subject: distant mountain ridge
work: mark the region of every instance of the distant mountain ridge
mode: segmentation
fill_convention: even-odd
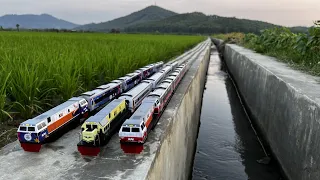
[[[157,6],[149,6],[139,11],[135,12],[134,12],[126,16],[121,17],[110,21],[99,23],[93,23],[77,27],[76,30],[83,30],[98,31],[102,31],[106,32],[111,30],[112,29],[123,29],[130,26],[134,25],[139,24],[156,21],[170,17],[177,14],[177,13],[167,10]]]
[[[240,32],[249,33],[259,33],[261,30],[269,28],[277,27],[279,26],[269,23],[260,21],[243,19],[238,19],[234,17],[222,17],[215,15],[206,15],[200,12],[189,13],[179,14],[157,21],[145,23],[127,27],[125,30],[127,32],[149,32],[172,33],[207,33],[211,34],[216,33]]]
[[[53,28],[58,29],[72,29],[78,26],[80,26],[79,25],[60,19],[54,17],[48,14],[43,14],[39,15],[29,14],[17,15],[11,14],[13,15],[5,15],[0,17],[0,25],[4,28],[16,28],[16,24],[19,24],[21,29],[49,29]]]

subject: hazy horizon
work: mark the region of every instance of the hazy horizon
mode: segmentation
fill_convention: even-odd
[[[266,1],[262,0],[244,0],[240,3],[236,0],[215,1],[211,0],[199,0],[195,1],[189,0],[163,0],[160,2],[149,0],[120,0],[116,2],[108,0],[91,0],[90,2],[83,0],[58,0],[46,2],[38,0],[0,0],[1,7],[0,8],[1,16],[8,14],[49,14],[58,18],[78,24],[99,23],[130,14],[151,5],[155,5],[179,13],[184,13],[197,11],[202,12],[208,15],[214,15],[264,21],[275,24],[287,26],[310,26],[314,20],[320,19],[317,13],[320,8],[320,3],[317,3],[317,0],[307,0],[303,1],[299,0],[270,0]]]

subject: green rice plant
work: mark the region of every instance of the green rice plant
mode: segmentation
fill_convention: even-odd
[[[204,39],[204,37],[198,36],[151,35],[104,34],[100,33],[48,33],[26,32],[6,32],[0,31],[0,62],[7,75],[11,72],[7,79],[5,91],[7,95],[7,101],[0,100],[0,108],[5,111],[16,112],[15,118],[28,119],[74,96],[78,96],[85,91],[91,90],[98,86],[131,72],[145,65],[159,61],[167,61],[176,56],[182,53]],[[5,78],[1,77],[1,84]]]
[[[5,119],[9,118],[13,119],[12,118],[8,112],[5,109],[6,104],[7,96],[6,90],[10,75],[12,74],[10,73],[5,74],[2,66],[0,66],[0,69],[2,73],[0,75],[0,122],[4,120]]]

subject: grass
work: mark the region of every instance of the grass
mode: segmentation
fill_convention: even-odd
[[[28,32],[0,32],[0,122],[7,123],[11,116],[13,120],[25,120],[53,107],[74,96],[124,75],[150,63],[169,60],[173,57],[182,53],[204,39],[200,36],[149,35],[138,35],[90,33],[50,33]]]
[[[259,53],[275,57],[279,60],[284,62],[288,64],[292,67],[303,71],[313,75],[320,76],[320,27],[313,27],[315,28],[310,28],[308,33],[304,34],[302,33],[298,34],[292,33],[289,29],[285,28],[277,28],[264,30],[260,35],[250,34],[234,33],[230,34],[226,34],[212,35],[216,38],[225,40],[227,43],[231,42],[245,47],[253,50]]]

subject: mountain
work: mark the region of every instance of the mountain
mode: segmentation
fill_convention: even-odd
[[[96,24],[94,23],[89,24],[77,27],[76,30],[82,30],[99,31],[106,32],[111,30],[112,29],[122,29],[133,25],[150,22],[157,21],[177,14],[177,13],[161,8],[157,6],[150,6],[138,11],[130,14],[126,16],[122,17],[109,21]]]
[[[298,26],[294,26],[296,27],[291,27],[290,30],[295,33],[307,33],[309,28],[310,27]]]
[[[35,15],[31,14],[26,14],[24,15],[5,15],[1,17],[0,18],[0,25],[4,28],[16,28],[16,24],[19,24],[21,29],[45,29],[49,28],[64,29],[70,29],[74,28],[79,25],[60,19],[58,19],[48,14]]]
[[[210,15],[208,16],[202,13],[197,12],[190,13],[178,14],[161,20],[130,26],[125,29],[126,32],[149,32],[172,33],[204,33],[211,34],[216,33],[239,32],[249,33],[250,32],[255,33],[259,33],[263,29],[269,28],[276,27],[276,25],[260,21],[243,19],[238,19],[234,17],[222,17],[215,15]]]

